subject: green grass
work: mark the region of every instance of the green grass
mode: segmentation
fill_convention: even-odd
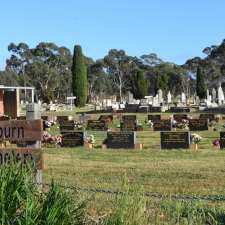
[[[78,148],[49,148],[45,149],[45,164],[44,179],[47,183],[53,178],[58,182],[64,185],[68,185],[93,188],[99,188],[115,190],[121,190],[121,186],[124,176],[126,176],[131,187],[140,187],[142,191],[149,192],[159,192],[166,195],[175,194],[204,195],[225,195],[225,151],[222,151],[212,146],[212,141],[219,138],[219,131],[213,131],[195,132],[204,138],[199,145],[197,151],[193,149],[185,150],[181,149],[177,150],[160,150],[160,133],[151,131],[144,123],[147,116],[143,114],[138,114],[138,120],[144,124],[144,131],[137,132],[137,142],[144,144],[144,150],[107,149],[105,150],[101,149],[101,144],[106,136],[106,132],[94,131],[87,131],[88,134],[94,134],[96,141],[94,150],[88,150],[82,147]],[[148,216],[143,224],[224,224],[223,215],[225,203],[184,202],[169,200],[146,199],[145,208]],[[87,212],[91,219],[100,217],[105,213],[108,219],[110,214],[115,205],[121,205],[116,197],[111,195],[87,193],[81,192],[80,197],[90,199],[89,206]],[[57,125],[50,131],[56,135],[59,131]],[[114,130],[119,121],[116,118],[111,126]],[[218,130],[223,130],[222,126],[225,121],[221,121],[217,126]],[[114,221],[112,217],[106,224],[113,224],[109,221]],[[163,114],[163,117],[168,117],[172,114]],[[94,119],[100,115],[90,115]],[[132,211],[135,206],[127,206]],[[194,113],[193,117],[198,117]],[[136,224],[127,222],[126,224]]]

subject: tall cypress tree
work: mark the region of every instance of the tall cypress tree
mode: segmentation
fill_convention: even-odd
[[[200,68],[198,66],[196,77],[196,90],[197,96],[201,99],[205,99],[207,96],[207,89],[204,79],[204,77]]]
[[[76,106],[80,107],[85,106],[87,99],[88,89],[87,84],[88,86],[87,79],[87,69],[85,64],[81,46],[75,44],[73,57],[72,72],[72,88],[74,96],[76,96],[77,97],[75,102],[76,104]]]

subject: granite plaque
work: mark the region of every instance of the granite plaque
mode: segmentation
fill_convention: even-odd
[[[88,120],[87,129],[89,130],[100,131],[104,131],[108,130],[108,125],[106,121],[103,120],[99,121],[101,120]]]
[[[120,132],[107,132],[107,136],[106,143],[107,148],[121,148],[130,149],[135,148],[136,140],[136,132],[122,131]]]
[[[207,131],[208,129],[208,120],[206,119],[190,119],[189,122],[189,130],[192,131]]]
[[[148,121],[151,120],[153,122],[160,120],[161,120],[161,115],[159,114],[151,114],[153,115],[148,115]]]
[[[188,132],[162,132],[161,131],[160,136],[161,149],[186,149],[190,148],[190,133]]]
[[[210,122],[215,120],[215,114],[210,113],[206,113],[204,114],[200,114],[199,118],[202,119],[209,120]]]
[[[84,132],[74,131],[70,131],[72,132],[64,132],[60,133],[62,134],[62,147],[74,147],[83,146],[84,144]]]
[[[188,119],[188,115],[186,114],[174,114],[173,117],[174,120],[178,122],[182,122],[182,120],[187,120]]]
[[[159,120],[154,122],[153,125],[153,130],[156,131],[171,131],[172,127],[172,124],[170,119],[166,119],[162,120]]]
[[[225,132],[220,132],[220,149],[224,149],[225,147]]]

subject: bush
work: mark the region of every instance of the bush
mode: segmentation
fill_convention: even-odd
[[[0,177],[1,181],[0,186],[0,223],[6,225],[59,225],[63,224],[68,225],[77,225],[84,224],[84,211],[85,205],[83,201],[81,204],[73,201],[70,192],[60,189],[59,186],[53,183],[46,192],[41,192],[37,185],[33,184],[34,172],[32,168],[23,166],[20,164],[9,164],[0,166]]]

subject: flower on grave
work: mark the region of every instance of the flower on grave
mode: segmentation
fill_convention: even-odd
[[[154,125],[152,121],[150,120],[149,119],[148,123],[147,123],[150,128],[153,128],[153,124]]]
[[[62,136],[60,135],[56,135],[54,138],[54,140],[55,144],[60,145],[62,142]]]
[[[218,121],[222,118],[221,117],[220,115],[215,115],[215,121],[218,122],[220,122]]]
[[[212,120],[214,121],[209,122],[209,126],[212,127],[216,126],[216,121]]]
[[[120,124],[118,124],[117,123],[116,128],[120,128]]]
[[[90,136],[86,136],[86,141],[87,143],[94,144],[95,143],[95,139],[94,135],[88,135]]]
[[[191,134],[191,142],[194,144],[198,144],[202,139],[203,138],[199,135],[194,133],[195,134]]]
[[[220,141],[221,140],[217,139],[212,142],[213,146],[218,147],[220,146]]]

